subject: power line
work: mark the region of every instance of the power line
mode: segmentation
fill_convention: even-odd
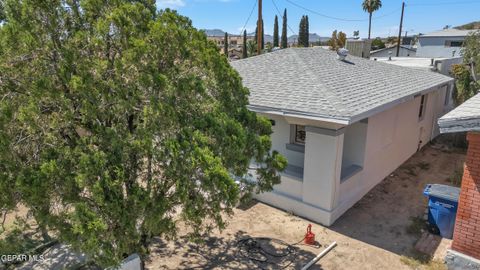
[[[284,0],[287,2],[299,8],[304,10],[322,17],[334,20],[342,21],[353,22],[368,21],[368,19],[351,19],[336,17],[324,14],[308,8],[300,5],[290,0]],[[392,15],[393,14],[400,10],[400,8],[399,8],[397,9],[396,9],[391,12],[380,16],[374,17],[371,19],[377,19]]]
[[[245,29],[246,31],[246,26],[248,23],[257,5],[257,1],[259,0],[255,0],[254,4],[246,21],[241,31],[240,35],[242,35],[244,31]]]
[[[282,16],[280,11],[274,0],[271,0],[274,6],[277,11],[277,15],[278,14],[281,19],[282,17]],[[296,32],[292,29],[288,23],[287,21],[287,26],[294,35],[296,35]]]

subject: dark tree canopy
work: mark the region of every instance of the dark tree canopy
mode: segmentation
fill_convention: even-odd
[[[456,80],[456,85],[454,94],[454,98],[456,105],[459,105],[465,101],[479,93],[480,89],[480,30],[477,30],[468,35],[465,40],[461,52],[463,56],[463,63],[461,64],[453,65],[451,72]]]
[[[385,48],[386,46],[382,39],[379,37],[375,38],[372,42],[372,50],[376,50]]]
[[[225,32],[224,37],[224,48],[223,50],[226,57],[228,58],[228,55],[229,51],[228,53],[229,45],[228,34],[229,33]]]
[[[273,47],[279,47],[279,31],[278,20],[278,16],[275,16],[274,22],[273,39]]]
[[[287,26],[287,11],[285,8],[283,16],[282,30],[281,39],[281,48],[287,48],[288,46]]]
[[[371,37],[371,25],[373,12],[377,11],[378,10],[382,7],[382,3],[381,0],[364,0],[362,3],[362,8],[365,12],[369,13],[369,22],[368,39],[372,38]]]
[[[242,84],[240,78],[212,42],[208,41],[204,33],[193,28],[189,19],[169,10],[156,12],[155,0],[120,1],[72,0],[20,1],[16,0],[4,0],[6,20],[0,28],[0,208],[13,209],[18,202],[29,208],[38,224],[60,240],[88,254],[98,263],[105,266],[115,264],[126,255],[137,252],[145,256],[150,239],[156,236],[171,237],[175,235],[176,223],[182,221],[196,235],[225,225],[223,214],[230,214],[240,195],[240,187],[234,180],[239,180],[247,191],[270,190],[280,179],[277,171],[285,167],[287,160],[270,149],[271,123],[247,109],[248,91]],[[243,179],[252,160],[260,163],[256,185]]]
[[[309,47],[309,27],[308,16],[304,15],[303,15],[300,21],[299,26],[298,42],[298,46],[303,47]]]
[[[244,30],[243,35],[242,53],[242,58],[246,58],[248,57],[247,44],[247,35],[246,30]]]

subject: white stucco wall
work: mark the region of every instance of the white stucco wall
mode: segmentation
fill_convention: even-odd
[[[272,127],[273,133],[271,136],[272,142],[272,149],[276,150],[280,153],[287,158],[289,164],[300,167],[304,167],[304,154],[300,152],[289,150],[285,147],[290,141],[290,125],[285,118],[281,116],[271,115],[267,115],[263,114],[262,116],[264,116],[270,119],[275,121],[275,125]]]
[[[457,57],[461,56],[461,47],[448,47],[444,45],[447,40],[452,41],[463,41],[466,37],[422,37],[420,36],[418,40],[416,56],[419,57],[432,57],[430,58],[441,57],[449,58],[452,57]],[[452,54],[455,50],[455,55]]]
[[[363,170],[341,184],[340,191],[340,202],[335,212],[333,219],[337,218],[359,200],[372,188],[379,183],[401,165],[417,151],[420,139],[422,141],[421,148],[425,145],[439,134],[436,122],[449,108],[449,106],[444,106],[446,91],[448,86],[444,86],[440,90],[429,93],[427,99],[427,105],[424,117],[420,122],[418,116],[421,96],[402,104],[369,118],[364,163]]]
[[[275,121],[274,132],[272,136],[273,148],[286,156],[289,161],[297,166],[303,165],[304,169],[303,179],[293,178],[287,175],[282,176],[282,183],[274,187],[274,191],[257,195],[256,198],[267,203],[328,226],[332,223],[366,194],[372,188],[402,164],[417,151],[421,139],[421,148],[438,134],[437,119],[443,115],[450,106],[444,106],[447,86],[429,93],[426,102],[426,107],[423,119],[419,120],[418,116],[421,96],[415,98],[369,118],[368,122],[358,123],[337,130],[325,129],[317,128],[325,125],[321,122],[309,123],[307,130],[305,154],[289,150],[285,147],[290,141],[290,129],[291,119],[284,119],[280,116],[267,116]],[[345,180],[340,182],[342,161],[351,162],[352,159],[360,160],[364,168]],[[366,129],[365,148],[359,147],[355,137]],[[360,152],[364,152],[364,159],[357,157]],[[314,123],[318,127],[311,127]]]

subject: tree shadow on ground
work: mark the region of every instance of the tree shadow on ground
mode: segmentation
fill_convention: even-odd
[[[154,256],[153,260],[161,261],[161,265],[156,265],[155,269],[261,269],[300,269],[316,256],[316,254],[303,250],[294,245],[287,247],[275,239],[256,238],[252,238],[243,231],[239,231],[229,239],[221,237],[207,236],[199,243],[190,242],[187,237],[181,237],[174,241],[166,241],[157,238],[155,242],[151,246],[151,252]],[[318,264],[311,267],[310,269],[322,269]],[[261,250],[256,249],[261,246]],[[147,269],[153,269],[153,266]]]

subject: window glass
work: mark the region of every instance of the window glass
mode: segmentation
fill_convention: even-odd
[[[463,41],[454,41],[449,40],[445,41],[445,46],[448,47],[462,47],[463,45]]]
[[[299,125],[295,125],[295,134],[294,143],[299,144],[305,144],[305,140],[306,136],[305,126]]]

